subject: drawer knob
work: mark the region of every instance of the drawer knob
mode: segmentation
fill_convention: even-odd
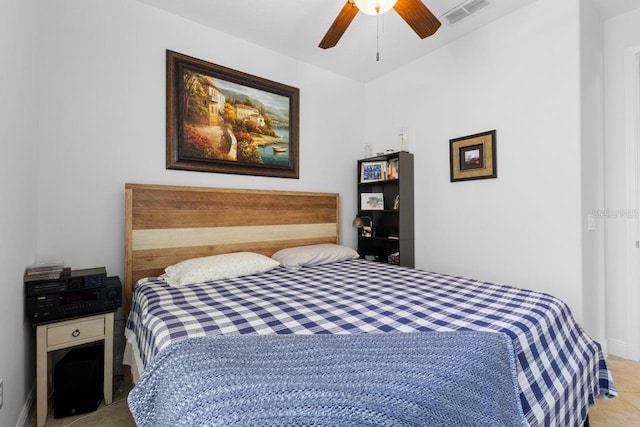
[[[73,331],[71,335],[75,338],[79,336],[80,334],[80,333],[79,329],[77,329]]]

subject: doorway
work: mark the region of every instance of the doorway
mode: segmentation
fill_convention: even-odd
[[[640,46],[625,50],[625,132],[627,184],[627,206],[634,215],[627,221],[628,227],[626,234],[626,263],[627,267],[626,280],[626,288],[627,338],[627,358],[634,360],[640,360],[640,310],[638,310],[640,303],[640,214],[640,161],[639,157],[640,153]]]

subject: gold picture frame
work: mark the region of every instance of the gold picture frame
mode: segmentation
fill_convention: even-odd
[[[496,134],[496,130],[489,131],[450,140],[450,182],[493,178],[497,178]]]

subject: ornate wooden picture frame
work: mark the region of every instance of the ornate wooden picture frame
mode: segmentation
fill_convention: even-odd
[[[299,89],[167,50],[166,55],[167,86],[166,91],[166,168],[171,169],[293,178],[299,178]]]
[[[492,178],[497,178],[496,134],[496,130],[471,135],[450,140],[450,182]]]

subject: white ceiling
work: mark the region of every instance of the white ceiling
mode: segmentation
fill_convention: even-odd
[[[531,3],[537,0],[489,0],[492,5],[452,26],[440,16],[468,0],[422,0],[425,4],[442,22],[440,29],[431,37],[420,39],[395,11],[390,11],[381,17],[380,49],[380,61],[376,63],[376,17],[358,13],[335,48],[324,50],[319,48],[318,44],[347,0],[138,0],[145,3],[288,56],[317,66],[359,81],[367,82],[410,62],[484,25]],[[640,0],[592,0],[605,19],[640,7]]]

